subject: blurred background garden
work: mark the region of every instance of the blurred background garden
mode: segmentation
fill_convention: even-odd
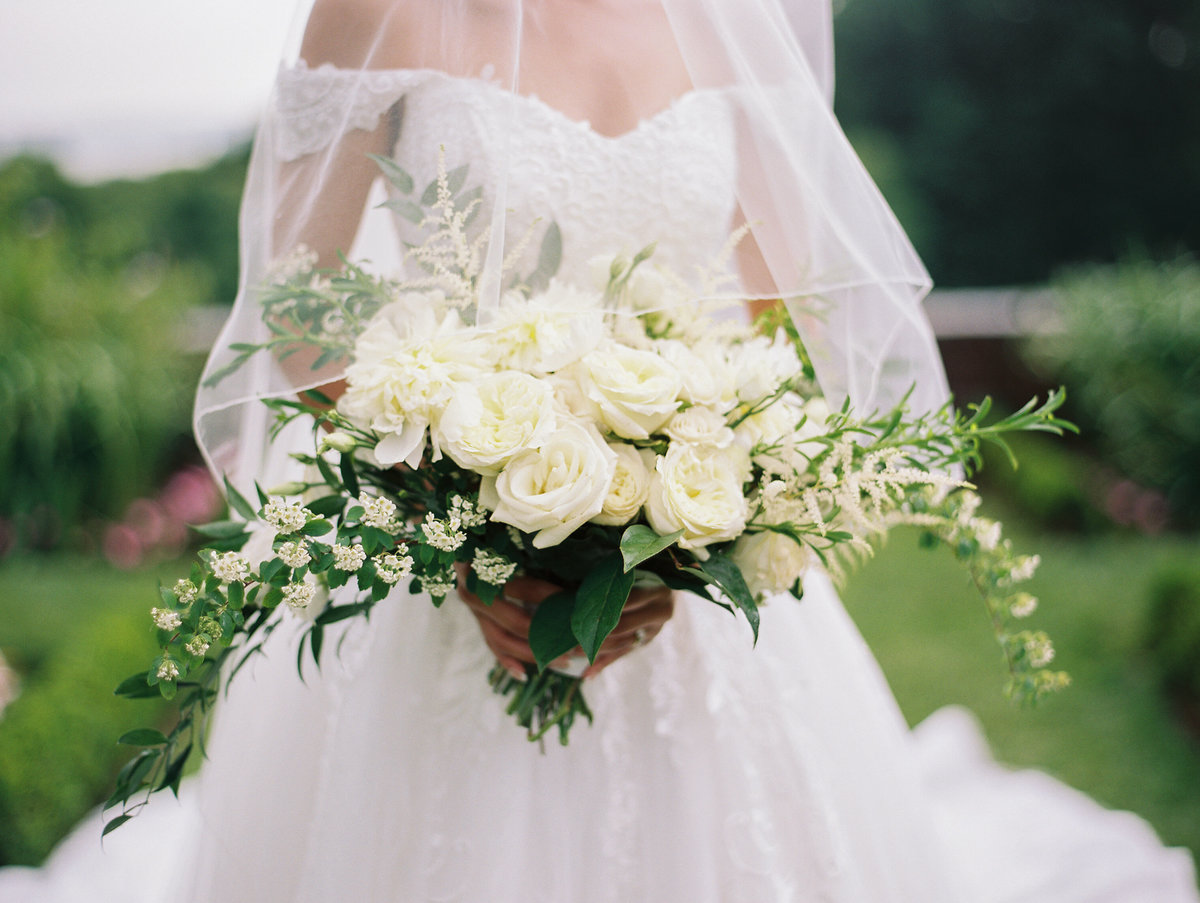
[[[1082,434],[1060,442],[1034,436],[1020,443],[1018,471],[996,457],[985,474],[985,497],[1019,547],[1041,552],[1044,562],[1030,589],[1043,600],[1036,624],[1050,632],[1074,686],[1031,711],[1013,709],[1001,696],[1002,670],[987,618],[951,557],[917,550],[916,535],[899,535],[849,583],[846,599],[913,723],[948,702],[975,710],[1000,761],[1047,770],[1109,805],[1145,815],[1167,843],[1200,849],[1200,263],[1200,8],[1189,0],[843,0],[838,11],[838,111],[848,134],[909,232],[941,290],[929,304],[960,403],[990,394],[1008,406],[1063,383]],[[154,715],[111,689],[151,653],[155,583],[183,575],[195,537],[186,527],[220,514],[220,501],[190,441],[190,403],[205,349],[237,288],[237,203],[248,157],[249,130],[231,132],[227,152],[196,167],[113,180],[64,173],[62,148],[10,139],[0,166],[0,705],[0,863],[35,863],[106,791],[123,754],[113,739]]]

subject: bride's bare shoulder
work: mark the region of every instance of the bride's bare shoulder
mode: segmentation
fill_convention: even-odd
[[[428,26],[430,0],[316,0],[306,24],[301,54],[310,65],[327,63],[346,68],[404,68],[416,65],[422,33]]]

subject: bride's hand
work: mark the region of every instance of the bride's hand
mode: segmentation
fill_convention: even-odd
[[[532,615],[521,603],[534,606],[562,588],[551,583],[531,577],[516,577],[505,585],[503,594],[488,605],[467,589],[465,583],[466,565],[459,566],[458,594],[476,617],[485,641],[502,666],[517,678],[525,678],[525,665],[536,663],[528,642],[528,633]],[[674,613],[674,594],[667,586],[647,589],[633,589],[615,628],[602,645],[593,664],[583,673],[590,678],[620,658],[654,638]],[[583,654],[577,649],[552,663],[553,667],[565,667],[573,656]]]

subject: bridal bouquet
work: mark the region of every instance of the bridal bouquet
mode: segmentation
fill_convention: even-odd
[[[181,720],[169,734],[144,728],[121,739],[142,749],[120,774],[110,805],[126,804],[137,792],[176,787],[222,680],[230,680],[284,616],[307,621],[299,654],[320,661],[328,629],[344,619],[365,617],[400,584],[440,605],[460,584],[490,605],[515,573],[538,576],[563,588],[535,608],[528,642],[537,660],[520,679],[497,666],[488,679],[533,740],[555,728],[564,744],[577,717],[591,719],[580,678],[549,667],[572,652],[593,661],[636,585],[662,585],[690,592],[743,616],[757,638],[760,604],[778,594],[802,595],[804,574],[816,566],[838,571],[895,524],[920,524],[929,543],[946,543],[965,564],[983,597],[1008,664],[1010,693],[1031,700],[1066,683],[1066,676],[1046,669],[1054,653],[1046,635],[1016,626],[1036,605],[1017,585],[1032,574],[1037,558],[1015,554],[995,523],[976,515],[977,495],[956,475],[978,466],[980,443],[1016,430],[1061,431],[1060,394],[987,425],[987,406],[913,416],[903,407],[870,414],[826,405],[797,337],[782,314],[755,327],[700,303],[681,280],[653,265],[653,249],[595,261],[591,285],[557,281],[561,239],[552,223],[542,235],[536,270],[524,277],[507,271],[507,291],[487,317],[478,311],[481,240],[467,235],[477,197],[462,191],[466,170],[445,171],[418,197],[407,174],[381,158],[400,212],[428,225],[429,240],[409,252],[423,275],[401,283],[378,278],[354,263],[326,272],[304,251],[280,263],[261,296],[269,340],[235,348],[239,356],[215,381],[259,352],[313,361],[313,371],[344,358],[346,390],[336,400],[318,391],[268,401],[282,426],[302,419],[313,424],[311,447],[293,454],[308,476],[286,486],[259,488],[253,502],[227,485],[233,519],[200,528],[211,540],[186,579],[164,589],[150,616],[162,646],[157,659],[117,688],[122,695],[179,697]]]

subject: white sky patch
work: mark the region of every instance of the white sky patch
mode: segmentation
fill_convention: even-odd
[[[290,27],[297,0],[0,0],[0,157],[28,148],[49,152],[78,174],[93,177],[151,170],[174,158],[199,158],[223,150],[236,139],[248,135],[263,106]]]

